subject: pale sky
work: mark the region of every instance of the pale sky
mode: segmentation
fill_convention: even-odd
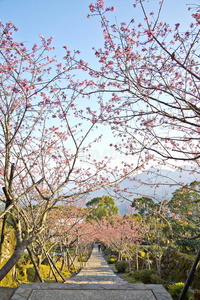
[[[92,47],[103,47],[103,38],[98,17],[87,18],[89,11],[89,6],[92,0],[4,0],[0,0],[0,17],[2,24],[11,20],[18,29],[18,31],[13,38],[20,42],[25,42],[30,43],[30,47],[35,43],[39,42],[38,34],[42,34],[47,39],[52,35],[54,38],[53,46],[56,48],[55,53],[61,59],[66,53],[62,46],[68,45],[69,50],[81,50],[81,58],[90,63],[94,68],[96,60],[93,54]],[[164,7],[162,13],[161,20],[170,24],[174,29],[174,24],[181,23],[180,30],[187,29],[188,25],[191,21],[191,12],[188,11],[189,4],[200,4],[200,0],[165,0]],[[105,0],[105,6],[115,6],[115,11],[107,14],[115,23],[115,15],[119,23],[123,21],[129,23],[130,19],[135,19],[136,24],[140,22],[143,18],[142,12],[133,8],[133,0]],[[113,156],[111,147],[106,146],[103,148],[98,148],[94,153],[98,159],[103,159],[104,155]],[[149,8],[152,12],[160,0],[149,0]],[[107,134],[107,144],[111,143]],[[118,161],[118,157],[115,157],[115,161]]]
[[[0,18],[2,23],[12,21],[19,31],[15,35],[18,41],[28,41],[32,44],[39,42],[38,33],[42,34],[45,38],[54,37],[54,42],[53,44],[56,48],[56,53],[60,59],[64,56],[65,52],[62,46],[67,45],[70,50],[80,50],[84,60],[89,60],[93,62],[91,49],[93,46],[100,47],[103,42],[102,34],[98,17],[86,18],[89,11],[88,7],[90,3],[96,1],[86,0],[4,0],[0,0]],[[194,3],[200,4],[200,0],[165,0],[164,8],[162,12],[162,21],[167,21],[172,25],[176,23],[180,23],[184,26],[190,22],[190,18],[191,12],[187,12],[189,4]],[[134,18],[136,22],[141,21],[142,15],[141,10],[137,10],[133,8],[133,0],[105,0],[105,6],[115,6],[115,11],[107,14],[115,21],[114,17],[117,16],[118,22],[126,21],[127,23]],[[149,0],[149,4],[150,10],[154,10],[160,0]]]
[[[0,0],[0,17],[2,24],[11,20],[18,29],[13,38],[20,42],[27,42],[27,48],[32,47],[33,43],[38,43],[40,39],[38,35],[41,34],[47,39],[51,36],[55,37],[52,45],[56,47],[55,53],[60,60],[65,54],[64,45],[68,46],[69,50],[81,50],[80,57],[89,62],[92,67],[95,67],[96,59],[92,47],[103,47],[103,39],[100,24],[98,17],[87,18],[89,11],[89,6],[92,0],[4,0]],[[173,28],[175,23],[181,23],[180,29],[186,29],[191,20],[191,12],[188,11],[189,4],[200,4],[200,0],[165,0],[161,17],[161,21],[169,23]],[[116,11],[107,13],[107,17],[116,23],[115,15],[118,23],[124,21],[128,23],[131,19],[135,19],[135,24],[143,21],[143,15],[141,9],[134,9],[133,4],[135,0],[105,0],[105,6],[114,6]],[[95,155],[103,158],[104,155],[110,155],[111,148],[106,146],[96,151],[95,149]],[[148,9],[151,11],[157,9],[159,0],[149,0]],[[107,144],[109,145],[110,141],[110,137],[107,133]]]
[[[103,47],[103,41],[102,32],[98,17],[87,18],[89,11],[89,6],[92,0],[4,0],[0,0],[0,17],[2,24],[11,20],[18,29],[13,38],[20,42],[25,42],[30,43],[30,48],[35,43],[39,42],[38,34],[42,34],[47,39],[52,35],[54,38],[53,46],[56,48],[55,53],[60,59],[65,55],[64,45],[68,46],[69,50],[81,50],[80,57],[89,62],[94,68],[96,60],[95,56],[94,58],[92,47]],[[191,12],[187,11],[190,4],[200,4],[200,0],[165,0],[161,16],[161,20],[170,24],[174,29],[174,24],[181,23],[180,29],[186,29],[191,21]],[[133,4],[135,0],[105,0],[105,6],[114,6],[116,11],[107,13],[107,17],[116,23],[115,15],[118,23],[124,21],[128,23],[131,19],[135,19],[135,24],[143,21],[143,15],[141,9],[134,9]],[[155,10],[160,0],[149,0],[148,9],[151,11]],[[100,153],[96,153],[97,156],[109,155],[112,150],[110,147],[106,147],[100,150]],[[107,138],[107,144],[111,143],[109,134]]]

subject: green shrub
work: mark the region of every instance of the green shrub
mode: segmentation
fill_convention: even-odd
[[[86,262],[87,260],[88,259],[84,256],[80,257],[79,258],[79,255],[77,259],[79,263],[81,261],[82,262]]]
[[[70,272],[74,272],[75,270],[73,265],[71,265],[70,268]]]
[[[135,280],[140,281],[141,281],[146,284],[147,283],[152,283],[151,280],[151,276],[156,273],[156,271],[152,269],[153,270],[143,269],[145,270],[141,270],[135,271],[133,276]]]
[[[35,277],[35,269],[33,265],[29,265],[31,266],[27,267],[27,278],[29,282],[33,282]],[[49,278],[50,267],[42,264],[40,268],[40,272],[42,277],[44,280]]]
[[[40,272],[43,279],[45,280],[49,280],[50,267],[42,264],[40,268]],[[33,282],[35,278],[35,269],[33,265],[29,265],[27,268],[27,279],[29,282]],[[67,279],[67,278],[71,277],[71,275],[70,271],[75,271],[73,267],[70,267],[70,270],[69,272],[67,268],[65,268],[61,271],[60,271],[63,276],[63,277]],[[58,279],[60,280],[60,278],[54,268],[54,270]],[[61,264],[57,264],[59,263],[55,264],[57,265],[58,269],[60,269]],[[51,279],[55,280],[54,279],[53,273],[51,273]]]
[[[29,259],[28,260],[28,255],[24,254],[23,254],[21,258],[20,258],[16,264],[16,266],[17,276],[20,281],[27,281],[27,267]]]
[[[180,282],[169,286],[168,290],[170,294],[174,300],[178,300],[181,293],[183,289],[184,285],[184,283]],[[191,295],[190,289],[189,289],[184,299],[187,300],[189,299],[190,293]]]
[[[134,277],[134,271],[132,269],[129,273],[129,277],[130,276]]]
[[[111,264],[112,264],[116,263],[117,259],[116,258],[112,258],[112,257],[108,259],[108,263]]]
[[[194,300],[199,300],[200,298],[200,290],[195,290],[194,293]]]
[[[31,263],[31,259],[28,253],[25,252],[20,258],[17,263],[17,264],[21,264],[26,265]]]
[[[33,281],[35,277],[35,269],[31,264],[27,269],[27,279],[29,282],[33,282]]]
[[[42,264],[45,265],[49,266],[49,263],[47,257],[46,257],[42,260]]]
[[[154,274],[150,275],[150,282],[153,284],[162,284],[163,282],[163,281],[157,274]]]
[[[126,269],[128,265],[126,261],[117,261],[115,264],[115,268],[116,268],[118,272],[125,272]]]
[[[61,272],[61,273],[65,279],[66,279],[71,277],[71,273],[65,269]]]
[[[42,277],[42,278],[47,279],[49,278],[50,267],[45,265],[41,265],[40,270]],[[52,276],[54,279],[53,275]]]
[[[110,253],[109,249],[105,248],[107,249],[103,249],[103,252],[106,253],[104,254],[108,256]]]
[[[18,265],[17,269],[16,267],[17,275],[18,279],[21,281],[27,281],[27,268],[28,267],[24,266],[19,265],[21,266]]]

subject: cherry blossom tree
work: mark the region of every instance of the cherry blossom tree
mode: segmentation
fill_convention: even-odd
[[[39,270],[42,262],[46,257],[49,262],[51,269],[53,269],[51,261],[49,261],[52,257],[52,253],[60,251],[60,258],[62,261],[62,265],[60,271],[62,272],[65,266],[69,269],[70,265],[74,265],[75,271],[76,269],[74,262],[76,256],[81,253],[80,249],[80,245],[83,246],[81,242],[80,244],[79,238],[82,234],[83,229],[86,225],[86,217],[89,211],[81,206],[81,202],[76,205],[58,205],[53,208],[48,214],[47,219],[45,223],[45,227],[42,233],[36,239],[34,243],[32,243],[32,250],[37,258],[37,266]],[[71,257],[69,250],[72,246],[75,250],[75,257]],[[91,248],[91,244],[85,243],[85,248]],[[57,262],[54,262],[55,267]]]
[[[131,255],[127,246],[139,244],[143,241],[144,231],[140,230],[140,226],[137,223],[132,214],[128,214],[124,216],[118,215],[114,216],[108,220],[102,219],[98,224],[98,231],[96,236],[97,240],[98,240],[110,247],[114,250],[120,251],[119,252],[121,258],[122,253],[127,253],[130,257]]]
[[[0,271],[0,280],[8,273],[23,253],[25,248],[35,240],[44,230],[45,222],[49,212],[53,207],[62,201],[71,204],[84,198],[90,192],[121,180],[127,175],[127,171],[120,171],[118,167],[113,168],[107,163],[109,159],[94,159],[91,154],[92,146],[101,141],[102,135],[97,133],[99,118],[93,116],[90,110],[84,108],[85,103],[80,96],[89,84],[87,80],[80,81],[71,76],[71,70],[76,67],[76,63],[70,58],[65,59],[64,64],[57,62],[55,57],[50,55],[54,49],[51,45],[52,38],[46,40],[40,34],[41,46],[34,44],[32,49],[28,50],[24,43],[20,43],[13,40],[13,34],[18,29],[10,22],[4,25],[0,23],[1,30],[0,39],[1,81],[0,104],[0,134],[1,144],[0,148],[1,164],[0,182],[3,187],[0,196],[1,202],[5,204],[5,210],[1,215],[4,219],[5,224],[9,214],[16,232],[16,250]],[[3,245],[4,236],[6,225],[4,224],[2,234],[1,245]]]
[[[103,121],[107,121],[115,132],[117,136],[121,137],[121,142],[110,144],[112,148],[128,156],[143,152],[142,158],[145,164],[155,161],[164,164],[173,160],[180,161],[195,162],[196,172],[198,167],[200,155],[198,139],[199,129],[199,95],[198,91],[199,79],[199,13],[192,13],[193,21],[185,32],[181,31],[180,24],[169,25],[159,18],[166,1],[159,1],[157,9],[157,13],[149,11],[146,7],[146,1],[134,1],[136,13],[142,12],[145,21],[136,25],[134,19],[118,24],[112,24],[106,16],[107,12],[114,11],[114,7],[106,8],[103,0],[89,6],[90,12],[89,17],[99,16],[105,41],[102,48],[93,50],[100,65],[99,69],[93,69],[82,61],[73,60],[78,64],[79,68],[89,73],[93,80],[92,89],[86,92],[91,96],[95,93],[99,93],[99,103],[101,103],[101,117]],[[110,95],[109,99],[102,96],[106,93]]]
[[[199,35],[200,15],[198,11],[192,14],[193,21],[183,33],[179,22],[171,26],[159,18],[164,4],[164,0],[159,1],[157,12],[149,12],[145,4],[149,1],[138,0],[134,1],[134,7],[143,13],[144,21],[136,25],[134,19],[120,23],[110,23],[106,16],[107,12],[114,11],[114,7],[106,8],[103,0],[99,0],[89,6],[90,13],[87,17],[96,16],[100,18],[104,39],[104,45],[99,49],[95,49],[95,54],[100,65],[98,70],[90,68],[87,64],[81,65],[78,60],[74,60],[82,70],[87,71],[93,79],[93,90],[87,92],[90,94],[99,93],[99,103],[101,103],[102,113],[101,117],[104,122],[108,122],[121,141],[110,145],[114,150],[129,156],[138,153],[143,161],[145,167],[149,164],[165,165],[168,163],[183,170],[176,162],[185,162],[190,163],[192,171],[199,175],[199,161],[200,157],[199,144],[199,118],[200,114],[199,99],[199,83],[200,79],[199,66]],[[102,95],[109,94],[109,100]],[[197,263],[200,257],[198,253]]]
[[[32,190],[44,180],[40,173],[36,179],[34,171],[30,172],[38,158],[36,153],[33,161],[34,146],[29,143],[34,137],[37,126],[41,126],[45,109],[44,104],[40,107],[39,102],[35,98],[38,93],[41,102],[43,94],[48,85],[50,87],[59,75],[57,71],[51,81],[41,80],[46,77],[50,71],[50,64],[54,62],[54,58],[47,57],[45,60],[43,57],[44,53],[50,51],[51,47],[52,37],[46,42],[41,35],[42,44],[40,50],[35,44],[29,53],[23,43],[15,42],[12,38],[13,32],[17,30],[11,21],[5,25],[0,24],[1,29],[0,44],[1,66],[1,101],[0,108],[1,140],[1,183],[3,187],[1,194],[1,201],[5,203],[6,210],[15,210],[16,214],[11,216],[13,225],[16,229],[17,243],[17,249],[13,257],[15,262],[20,256],[23,248],[27,246],[29,242],[29,233],[24,230],[22,239],[22,234],[20,218],[22,215],[26,225],[28,222],[27,215],[23,209],[23,201]],[[5,226],[3,225],[1,244],[2,246],[3,241]],[[28,173],[32,176],[27,181]],[[7,217],[5,214],[4,221],[5,225]],[[44,93],[44,102],[46,97]]]

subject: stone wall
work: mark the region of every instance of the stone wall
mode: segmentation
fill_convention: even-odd
[[[183,254],[179,252],[175,249],[171,247],[168,247],[166,251],[163,253],[161,261],[161,272],[162,278],[168,280],[172,282],[185,282],[188,276],[190,270],[193,264],[193,259],[189,258],[187,254]]]

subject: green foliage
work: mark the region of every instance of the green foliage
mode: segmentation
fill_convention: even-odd
[[[198,226],[200,219],[199,211],[200,209],[200,181],[194,181],[187,185],[186,185],[174,191],[172,199],[169,202],[169,206],[172,211],[172,212],[176,213],[178,212],[181,217],[185,220],[187,219]]]
[[[18,285],[18,283],[15,278],[13,278],[12,274],[13,270],[13,268],[3,279],[1,282],[1,286],[8,287],[17,287]]]
[[[180,220],[176,219],[178,220],[171,220],[171,223],[173,231],[178,235],[186,236],[190,237],[193,236],[193,237],[197,235],[199,231],[197,227],[188,223],[185,219]],[[191,240],[185,239],[181,239],[181,237],[178,237],[178,238],[175,236],[173,237],[174,241],[174,245],[177,246],[180,252],[184,252],[185,253],[190,252],[194,252],[199,249],[200,244],[198,239]],[[178,211],[177,214],[178,216]]]
[[[168,288],[168,292],[169,292],[173,299],[174,300],[178,300],[181,293],[183,289],[184,285],[184,283],[180,282],[169,286]],[[188,300],[191,293],[190,290],[189,290],[186,295],[184,299],[187,300]]]
[[[29,282],[33,282],[33,281],[35,277],[35,270],[33,265],[30,265],[27,269],[27,279]]]
[[[98,197],[94,198],[85,205],[89,208],[90,207],[91,207],[91,211],[88,217],[87,216],[87,221],[93,220],[97,219],[100,220],[104,218],[108,218],[110,216],[114,215],[118,215],[118,208],[115,204],[115,200],[112,198],[108,196],[101,196],[103,197]]]
[[[104,254],[107,256],[111,253],[110,252],[108,248],[104,249],[106,250],[103,249]]]
[[[29,265],[31,266],[27,267],[27,277],[28,281],[33,282],[33,281],[35,277],[35,269],[33,265]],[[45,265],[41,265],[40,270],[41,275],[43,279],[48,279],[49,277],[50,267]]]
[[[150,197],[142,196],[143,197],[135,198],[134,199],[131,205],[131,206],[137,210],[140,216],[146,215],[148,212],[148,211],[159,207],[159,205],[153,201]],[[137,216],[138,218],[138,215]]]
[[[193,240],[181,239],[177,239],[175,243],[176,247],[177,245],[180,252],[186,252],[190,251],[194,252],[198,250],[200,245],[199,241],[198,240],[198,239]]]
[[[79,261],[77,262],[86,262],[87,260],[88,259],[84,256],[80,257],[78,256],[77,260]]]
[[[45,280],[49,280],[49,277],[50,267],[42,264],[40,268],[40,272],[43,279]],[[27,279],[29,282],[33,282],[35,277],[35,269],[33,265],[29,265],[27,268]],[[72,274],[65,269],[61,272],[62,274],[65,278],[69,278],[71,275]],[[54,279],[53,274],[51,274],[51,279],[55,280]],[[57,274],[58,278],[61,278],[58,276]]]
[[[200,298],[200,290],[195,290],[194,293],[194,300],[199,300]]]
[[[151,274],[150,277],[150,282],[153,284],[162,284],[163,282],[163,280],[156,274]]]
[[[133,272],[132,271],[128,273],[124,273],[120,275],[127,281],[131,283],[143,283],[140,281],[136,281],[134,277],[133,276]]]
[[[115,267],[119,273],[121,272],[125,272],[126,269],[128,265],[126,261],[118,261],[115,263]]]
[[[70,268],[70,272],[72,272],[72,274],[75,270],[73,265],[71,265]]]
[[[183,282],[187,279],[188,273],[190,270],[193,264],[193,260],[189,257],[189,255],[181,253],[176,249],[171,247],[168,247],[163,253],[161,261],[162,275],[164,278],[172,282]]]
[[[134,219],[138,222],[142,220],[142,216],[138,213],[134,213],[133,215],[133,219]]]
[[[108,259],[108,263],[111,264],[112,264],[116,263],[117,259],[118,258],[114,258],[112,257]]]
[[[156,272],[153,268],[152,270],[145,269],[143,270],[139,270],[134,272],[133,276],[135,280],[140,281],[141,281],[146,284],[149,283],[153,282],[151,281],[151,277],[154,273],[156,276]]]
[[[17,265],[20,264],[26,265],[31,263],[31,259],[28,253],[24,253],[20,258],[17,263]]]
[[[42,264],[45,265],[49,266],[49,263],[47,257],[46,257],[42,260]]]
[[[27,265],[24,254],[17,263],[16,266],[17,272],[17,276],[20,281],[27,281]]]
[[[7,274],[2,280],[0,283],[1,286],[10,287],[17,287],[18,285],[18,284],[15,277],[13,277],[14,273],[12,272],[14,272],[14,268],[10,270]],[[5,260],[3,259],[0,265],[0,268],[4,266],[7,261],[8,260]]]

